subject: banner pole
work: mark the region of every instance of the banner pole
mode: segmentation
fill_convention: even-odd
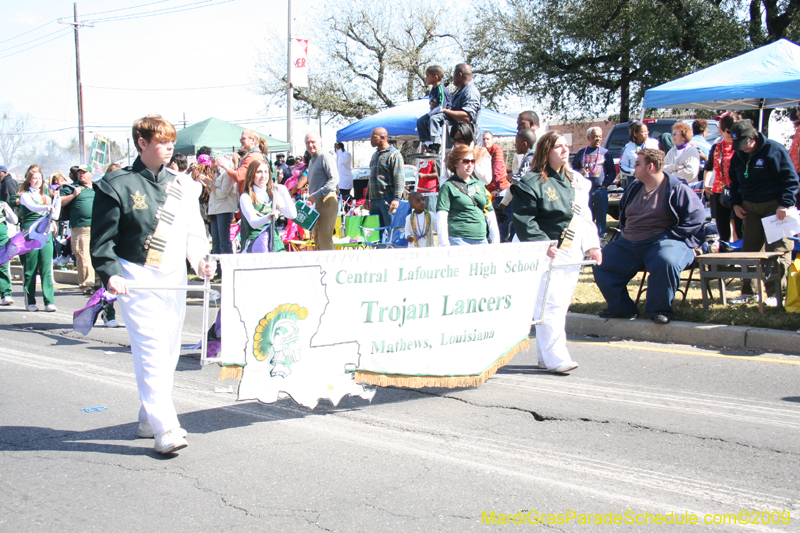
[[[578,266],[593,265],[597,262],[593,260],[568,263],[555,264],[555,257],[550,262],[548,269],[542,300],[541,308],[539,313],[540,319],[532,321],[531,325],[541,325],[543,321],[542,317],[544,313],[544,309],[546,305],[546,301],[549,290],[550,281],[550,277],[553,270],[559,268],[566,268],[574,266]]]
[[[211,278],[204,278],[203,295],[202,331],[201,332],[201,368],[207,364],[208,344],[208,316]],[[209,261],[208,256],[205,261]]]

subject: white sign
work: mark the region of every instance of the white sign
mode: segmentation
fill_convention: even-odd
[[[545,253],[550,242],[400,250],[315,252],[230,255],[222,259],[222,362],[243,368],[238,398],[273,402],[287,394],[299,403],[313,408],[321,397],[336,403],[346,394],[370,397],[374,393],[358,383],[414,387],[433,386],[479,386],[517,352],[528,347],[528,338],[542,272],[550,264]]]
[[[765,234],[766,239],[768,243],[773,243],[783,238],[792,237],[800,232],[800,215],[795,207],[792,207],[787,210],[787,217],[783,220],[777,220],[777,215],[768,216],[761,219]]]
[[[308,87],[308,40],[304,39],[293,39],[291,49],[292,67],[291,78],[293,87]]]

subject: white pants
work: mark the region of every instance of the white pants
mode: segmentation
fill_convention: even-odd
[[[570,267],[552,269],[548,292],[543,314],[543,323],[535,326],[536,336],[537,360],[544,362],[549,371],[564,363],[573,361],[567,349],[567,341],[565,329],[566,315],[579,278],[580,265]],[[542,305],[542,301],[547,275],[546,269],[541,278],[534,319],[538,321]],[[581,260],[583,256],[565,258],[560,253],[555,260],[555,264],[567,262],[576,262]]]
[[[186,309],[186,291],[132,291],[127,295],[117,297],[130,338],[135,372],[141,404],[137,420],[149,423],[155,435],[180,427],[171,395],[175,369],[180,355],[181,335]],[[154,269],[134,264],[121,260],[125,279],[143,285],[159,286],[187,284],[186,268],[166,274]]]

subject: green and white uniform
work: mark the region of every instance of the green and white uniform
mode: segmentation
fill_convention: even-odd
[[[45,305],[54,304],[53,271],[53,238],[51,233],[44,246],[40,249],[29,252],[20,256],[24,272],[23,286],[26,298],[26,305],[35,305],[36,277],[38,273],[41,280],[43,298]],[[56,221],[60,213],[61,203],[60,196],[56,196],[54,201],[45,193],[43,200],[40,190],[29,189],[20,195],[21,225],[22,231],[48,215],[48,208],[52,207],[52,219]]]
[[[5,207],[9,204],[0,200],[0,247],[4,246],[9,240],[8,236],[7,223],[15,224],[19,221],[11,209],[7,214]],[[0,267],[0,298],[12,296],[12,283],[10,275],[9,261]]]
[[[196,198],[184,193],[184,175],[180,175],[162,166],[156,174],[151,172],[138,157],[133,165],[110,173],[94,184],[95,198],[93,206],[91,232],[91,253],[94,267],[106,288],[111,276],[122,276],[129,285],[166,286],[186,285],[187,281],[186,260],[197,271],[200,261],[211,251]],[[138,421],[149,423],[155,435],[180,427],[171,396],[174,372],[180,352],[181,333],[186,311],[186,290],[166,290],[144,291],[131,290],[129,294],[117,296],[130,338],[135,372],[141,403]]]

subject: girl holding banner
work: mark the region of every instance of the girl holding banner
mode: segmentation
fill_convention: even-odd
[[[516,232],[515,241],[552,241],[547,254],[553,261],[554,268],[560,263],[580,263],[586,254],[599,265],[602,261],[599,239],[589,206],[589,194],[592,184],[578,172],[572,170],[569,165],[569,147],[565,138],[559,132],[551,131],[542,136],[538,141],[532,165],[534,170],[511,185],[513,197],[513,221]],[[578,367],[567,350],[565,326],[566,314],[578,280],[580,265],[549,269],[549,288],[543,310],[542,303],[548,271],[543,272],[534,320],[542,323],[535,325],[538,367],[554,373],[565,373]]]
[[[296,207],[286,187],[272,182],[271,177],[270,167],[267,163],[255,162],[247,168],[244,191],[240,197],[243,248],[244,253],[255,253],[271,251],[279,252],[286,250],[274,226],[274,221],[280,211],[288,220],[297,217]]]
[[[52,235],[48,228],[47,240],[42,248],[31,251],[20,256],[24,272],[24,279],[23,284],[28,312],[38,312],[35,296],[37,273],[40,277],[46,312],[55,312],[53,280],[53,242]],[[27,169],[24,182],[20,188],[21,230],[31,227],[41,219],[50,215],[53,221],[59,218],[61,207],[61,197],[57,193],[53,201],[43,186],[43,176],[38,165],[33,164]]]

